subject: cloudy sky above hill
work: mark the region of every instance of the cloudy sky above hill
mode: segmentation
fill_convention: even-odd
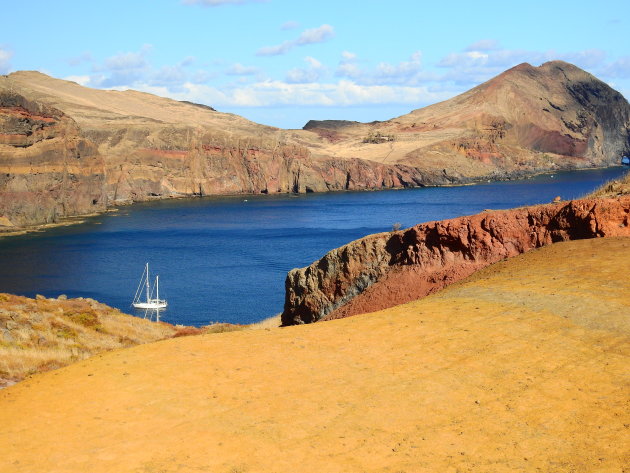
[[[630,4],[625,0],[603,0],[596,4],[579,0],[513,2],[479,1],[428,2],[421,0],[362,1],[322,0],[307,3],[285,0],[154,0],[87,2],[81,0],[14,2],[1,0],[8,15],[0,32],[0,75],[19,70],[37,70],[95,88],[136,89],[182,100],[189,100],[213,106],[219,110],[239,114],[258,122],[286,128],[301,128],[308,119],[384,120],[456,95],[523,61],[537,66],[548,60],[561,59],[585,68],[630,98],[630,51],[627,39],[630,23]]]

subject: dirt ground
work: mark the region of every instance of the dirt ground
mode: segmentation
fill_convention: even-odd
[[[177,338],[102,354],[56,371],[40,374],[0,392],[0,472],[141,472],[146,473],[195,472],[392,472],[625,472],[630,464],[630,277],[630,238],[611,238],[561,243],[522,255],[485,269],[466,280],[425,299],[375,313],[310,325]]]

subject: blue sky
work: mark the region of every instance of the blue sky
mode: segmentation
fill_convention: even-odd
[[[213,106],[219,110],[239,114],[257,122],[285,128],[300,128],[310,119],[384,120],[456,95],[523,61],[537,66],[548,60],[562,59],[583,67],[630,98],[630,4],[629,0],[574,1],[554,0],[521,2],[392,0],[386,1],[320,0],[313,2],[278,0],[112,0],[105,2],[74,0],[17,2],[0,0],[4,16],[0,37],[0,74],[21,70],[38,70],[59,78],[67,78],[91,87],[141,90],[181,100],[189,100]]]

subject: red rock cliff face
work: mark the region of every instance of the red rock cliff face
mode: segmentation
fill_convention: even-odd
[[[614,236],[630,236],[630,195],[613,199],[589,199],[510,210],[486,212],[477,215],[421,224],[404,231],[371,235],[334,250],[306,268],[294,269],[287,274],[285,304],[282,320],[284,325],[309,323],[324,319],[334,319],[382,309],[417,299],[464,278],[479,269],[506,258],[556,242],[579,239]]]
[[[58,110],[29,100],[17,94],[0,91],[0,227],[11,227],[53,222],[62,217],[105,210],[107,201],[104,192],[104,170],[103,161],[94,145],[79,136],[79,130],[75,122]]]
[[[401,164],[390,165],[359,159],[314,158],[306,147],[284,142],[273,143],[265,139],[225,138],[193,128],[165,128],[152,136],[137,127],[117,130],[116,134],[86,131],[85,135],[95,142],[106,161],[106,189],[109,199],[113,202],[124,200],[140,201],[155,197],[170,197],[191,195],[296,193],[393,188],[449,184],[457,180],[457,176],[447,176],[441,171],[428,171]]]

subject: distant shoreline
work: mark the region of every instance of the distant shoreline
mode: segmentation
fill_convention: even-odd
[[[131,205],[153,202],[190,199],[192,200],[208,198],[231,197],[248,197],[259,196],[263,198],[274,195],[291,195],[295,193],[283,192],[282,193],[266,194],[239,193],[231,194],[183,195],[164,197],[149,197],[144,200],[133,201],[129,200],[119,200],[110,206],[104,211],[65,217],[56,222],[35,225],[23,227],[0,227],[0,241],[4,238],[26,235],[26,234],[43,232],[50,229],[85,223],[86,219],[112,212],[117,212],[119,208]],[[589,171],[626,167],[620,164],[608,166],[599,166],[569,169],[548,170],[520,175],[507,176],[499,179],[484,179],[454,184],[432,185],[421,186],[347,190],[337,190],[322,192],[314,192],[318,194],[330,194],[356,192],[374,192],[415,189],[422,188],[445,188],[473,186],[490,182],[503,182],[533,179],[538,176],[551,175],[558,173]]]

